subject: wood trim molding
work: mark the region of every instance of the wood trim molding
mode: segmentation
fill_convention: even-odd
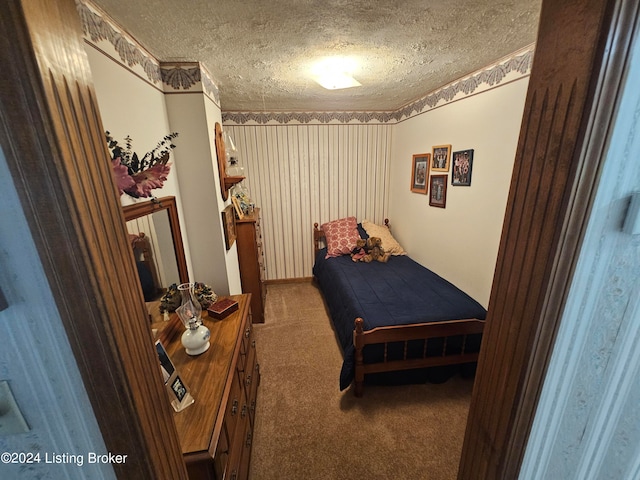
[[[160,376],[151,374],[158,366],[144,302],[139,291],[126,287],[137,282],[133,256],[129,248],[123,216],[114,184],[76,7],[73,0],[50,2],[46,0],[8,0],[0,17],[0,63],[4,66],[0,82],[0,140],[46,275],[108,451],[127,454],[132,461],[113,466],[118,478],[154,479],[163,478],[186,479],[186,473],[168,399]]]
[[[510,479],[518,476],[536,408],[591,206],[594,186],[599,178],[604,146],[633,29],[633,19],[620,14],[620,5],[634,3],[623,0],[569,0],[561,2],[544,0],[536,51],[529,87],[489,307],[487,322],[458,475],[458,479]]]
[[[168,214],[174,249],[180,282],[185,283],[189,282],[189,277],[181,231],[177,209],[176,197],[168,196],[157,199],[150,200],[145,202],[124,206],[123,211],[126,221],[132,220],[162,210],[166,210]]]

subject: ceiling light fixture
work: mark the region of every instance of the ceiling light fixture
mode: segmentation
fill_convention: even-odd
[[[342,89],[360,86],[362,85],[351,75],[357,66],[357,61],[352,59],[343,57],[328,57],[316,63],[312,69],[312,76],[315,81],[323,87],[330,90]]]

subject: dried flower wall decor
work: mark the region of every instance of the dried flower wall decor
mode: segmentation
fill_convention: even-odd
[[[171,164],[169,162],[171,150],[176,147],[171,141],[179,135],[174,132],[167,135],[160,141],[154,149],[148,152],[141,158],[132,149],[132,140],[130,136],[125,137],[125,148],[121,147],[107,130],[106,140],[111,156],[112,166],[115,180],[121,195],[125,193],[135,198],[146,197],[151,197],[151,190],[162,187],[170,171]]]

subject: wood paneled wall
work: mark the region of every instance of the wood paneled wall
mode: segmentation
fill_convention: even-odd
[[[131,289],[138,281],[104,141],[104,131],[98,110],[74,1],[12,0],[4,3],[0,23],[0,63],[5,67],[0,82],[0,140],[47,278],[60,316],[108,451],[114,454],[127,454],[127,462],[112,465],[118,478],[153,479],[182,479],[187,477],[169,402],[158,369],[158,363],[141,289]]]
[[[320,223],[355,214],[358,220],[367,219],[381,223],[387,213],[392,133],[393,125],[357,125],[319,124],[315,125],[224,125],[225,130],[234,140],[239,151],[239,162],[245,169],[250,196],[261,209],[267,280],[310,277],[313,263],[312,231],[314,222]]]
[[[602,160],[601,155],[620,77],[620,66],[625,57],[631,30],[627,15],[613,16],[621,3],[633,4],[633,0],[544,0],[537,44],[516,158],[485,330],[458,477],[462,480],[517,479],[538,400],[575,265]]]

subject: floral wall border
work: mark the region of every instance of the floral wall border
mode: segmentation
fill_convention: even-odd
[[[317,123],[324,124],[381,124],[396,123],[434,108],[469,95],[492,88],[506,81],[526,76],[530,74],[534,53],[534,45],[532,44],[489,66],[464,78],[451,83],[395,111],[339,111],[329,112],[323,111],[301,112],[222,112],[223,123],[232,125],[303,124]],[[75,0],[77,6],[86,40],[95,45],[103,40],[109,42],[117,53],[123,65],[130,69],[139,66],[153,85],[161,87],[165,93],[177,93],[181,91],[202,91],[207,95],[221,108],[219,89],[204,66],[198,62],[170,63],[160,63],[130,36],[125,32],[104,12],[88,0]]]
[[[76,7],[79,14],[86,41],[96,46],[101,42],[108,42],[113,48],[123,66],[131,70],[140,67],[150,83],[168,93],[175,93],[181,91],[202,91],[209,96],[219,107],[220,103],[219,90],[208,71],[198,62],[169,63],[159,62],[140,45],[100,8],[87,0],[76,0]]]
[[[434,108],[466,96],[476,93],[480,90],[488,90],[504,82],[524,77],[530,74],[535,49],[533,44],[520,50],[488,67],[469,76],[451,83],[395,111],[382,111],[374,112],[370,111],[304,112],[222,112],[223,123],[228,125],[307,124],[311,123],[330,124],[340,124],[359,123],[364,124],[383,123],[396,123]]]

